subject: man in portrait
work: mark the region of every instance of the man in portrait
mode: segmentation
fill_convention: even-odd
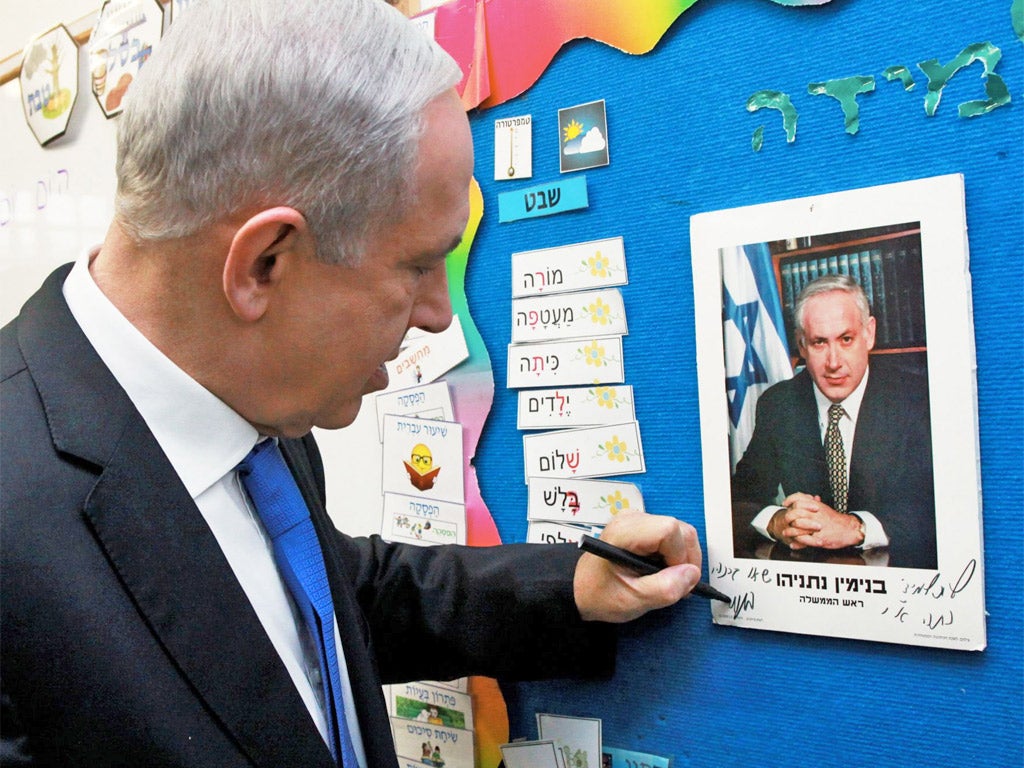
[[[794,377],[771,386],[757,401],[755,431],[732,477],[734,548],[737,557],[754,556],[918,568],[937,568],[935,512],[928,386],[926,377],[888,365],[874,364],[869,354],[875,345],[876,322],[862,287],[848,275],[828,275],[808,283],[794,302],[797,347],[807,366]]]

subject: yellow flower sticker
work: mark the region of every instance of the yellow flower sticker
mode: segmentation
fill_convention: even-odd
[[[597,251],[594,256],[589,257],[587,261],[590,268],[591,275],[597,277],[607,277],[610,264],[609,259],[602,255],[600,251]]]
[[[616,396],[616,391],[614,387],[601,386],[603,387],[595,387],[592,391],[597,401],[598,407],[605,407],[610,409],[618,407]]]
[[[601,299],[597,298],[595,302],[591,303],[588,307],[592,322],[602,325],[607,325],[610,319],[611,307]]]
[[[606,499],[602,497],[602,501],[606,501],[610,509],[610,514],[615,515],[624,510],[629,509],[630,505],[629,500],[630,499],[623,497],[621,490],[609,495]]]
[[[587,365],[602,366],[607,364],[605,359],[606,355],[605,348],[599,344],[597,340],[595,340],[581,350],[584,356]]]
[[[622,441],[614,434],[609,441],[600,448],[605,451],[607,459],[614,461],[623,462],[627,460],[628,456],[628,445]]]

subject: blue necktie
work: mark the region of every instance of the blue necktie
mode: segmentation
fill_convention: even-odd
[[[350,768],[358,766],[345,718],[337,649],[335,644],[333,605],[322,553],[306,504],[275,440],[265,440],[255,446],[238,467],[239,476],[272,540],[274,554],[279,570],[295,601],[318,650],[326,713],[331,733],[331,747],[335,761]]]

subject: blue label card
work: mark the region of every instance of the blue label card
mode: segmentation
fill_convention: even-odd
[[[498,194],[499,212],[499,222],[503,223],[523,219],[550,215],[588,207],[586,176],[581,176],[510,192]]]

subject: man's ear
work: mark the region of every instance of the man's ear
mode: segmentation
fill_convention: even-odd
[[[223,271],[223,290],[232,309],[239,318],[248,321],[258,320],[265,313],[271,296],[286,269],[286,259],[296,257],[296,251],[310,236],[308,225],[303,215],[291,207],[277,207],[261,211],[247,219],[236,231],[230,244]]]

